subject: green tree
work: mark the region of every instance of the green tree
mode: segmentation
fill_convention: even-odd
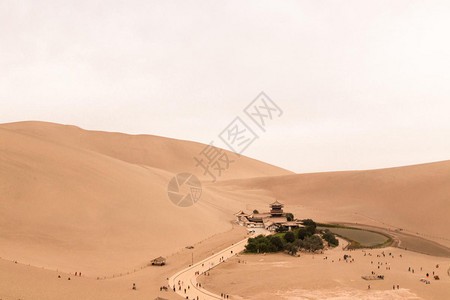
[[[307,225],[305,228],[308,236],[314,235],[316,231],[316,227],[312,225]]]
[[[297,253],[298,249],[298,247],[291,243],[287,243],[289,244],[286,244],[286,250],[287,250],[289,254],[294,255]]]
[[[261,242],[257,244],[257,248],[259,251],[257,252],[261,253],[265,253],[268,252],[269,248],[267,244],[268,243]]]
[[[306,237],[308,236],[308,232],[307,232],[306,228],[302,227],[303,228],[299,228],[298,233],[298,237],[301,241],[302,240]]]
[[[248,241],[248,244],[245,246],[246,252],[255,253],[257,252],[257,247],[256,243]]]
[[[304,248],[303,241],[304,240],[298,239],[293,243],[293,244],[299,248]]]
[[[334,234],[327,229],[323,232],[322,237],[325,241],[327,241],[329,246],[334,247],[338,245],[339,245],[339,241],[336,238]]]
[[[276,236],[271,236],[270,239],[271,244],[276,247],[277,250],[280,251],[284,249],[284,246],[282,241],[280,237]]]
[[[317,226],[315,222],[311,219],[304,219],[303,221],[302,219],[302,224],[306,226],[312,226],[316,227]]]
[[[293,232],[292,231],[288,231],[284,236],[284,238],[286,242],[291,243],[295,241],[295,236]]]
[[[306,237],[303,241],[303,247],[307,250],[309,250],[313,252],[324,248],[322,239],[319,237],[315,235],[312,236],[308,237]]]
[[[257,253],[274,252],[279,251],[279,250],[276,245],[274,245],[271,241],[272,237],[266,237],[262,235],[260,235],[254,238],[249,238],[248,243],[245,248],[246,248],[246,252],[253,253]],[[282,246],[282,243],[280,239],[281,244]],[[277,243],[277,241],[274,242]]]

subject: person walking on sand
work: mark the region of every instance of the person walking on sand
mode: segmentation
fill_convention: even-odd
[[[368,290],[370,290],[370,285],[368,285]]]

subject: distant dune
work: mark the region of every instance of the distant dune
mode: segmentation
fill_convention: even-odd
[[[416,233],[445,245],[450,245],[450,219],[449,215],[450,207],[450,160],[433,163],[393,168],[362,171],[330,172],[325,173],[299,174],[283,176],[234,180],[217,183],[214,188],[227,194],[229,198],[238,198],[244,195],[251,195],[263,197],[268,196],[266,202],[275,197],[285,203],[288,210],[293,209],[299,217],[310,217],[317,216],[323,220],[334,221],[358,222],[396,229],[401,229],[411,233]]]

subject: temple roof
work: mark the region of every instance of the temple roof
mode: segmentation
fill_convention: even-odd
[[[288,220],[284,217],[271,217],[270,219],[272,222],[276,224],[284,223]]]
[[[281,203],[277,201],[279,200],[276,200],[276,201],[270,204],[270,206],[285,206]]]
[[[263,222],[265,227],[268,227],[274,224],[275,223],[269,220],[264,220],[264,222]]]
[[[158,257],[152,260],[152,262],[159,262],[167,260],[166,259],[160,256],[161,257]]]
[[[241,210],[234,215],[239,216],[250,216]]]

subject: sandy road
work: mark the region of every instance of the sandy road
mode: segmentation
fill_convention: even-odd
[[[202,288],[197,287],[197,277],[201,274],[213,268],[222,262],[244,250],[247,243],[248,238],[236,243],[229,247],[201,261],[196,263],[189,267],[177,273],[169,278],[168,282],[172,292],[175,285],[176,293],[185,299],[199,299],[203,300],[218,299],[224,299],[219,295],[214,294]]]

